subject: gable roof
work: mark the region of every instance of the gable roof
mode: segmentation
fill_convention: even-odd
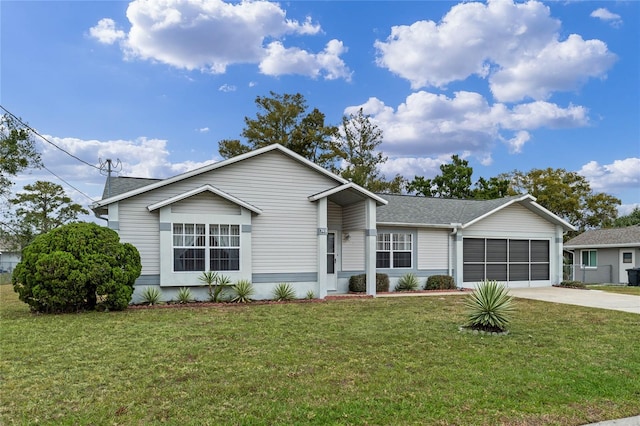
[[[565,249],[588,248],[623,247],[640,247],[640,225],[630,226],[631,227],[601,229],[593,230],[588,230],[566,242],[564,246]]]
[[[169,178],[161,180],[151,179],[147,179],[151,181],[144,185],[136,186],[136,183],[130,182],[126,183],[136,187],[124,192],[116,193],[112,188],[111,193],[116,195],[97,201],[90,206],[94,210],[119,201],[125,199],[177,182],[223,167],[272,151],[278,151],[297,161],[321,174],[326,176],[341,184],[347,184],[351,182],[328,171],[291,150],[279,144],[273,144],[262,148],[218,162]],[[363,188],[357,187],[361,190],[371,194]]]
[[[262,210],[219,189],[207,184],[175,196],[150,205],[147,207],[150,212],[160,208],[177,202],[201,193],[204,192],[209,192],[219,196],[237,205],[257,214],[261,214]]]
[[[457,227],[462,228],[468,227],[490,215],[511,205],[517,203],[555,224],[560,225],[566,230],[574,230],[575,227],[535,202],[535,198],[528,194],[489,200],[477,200],[455,199],[402,195],[391,195],[385,194],[384,197],[389,201],[389,205],[377,208],[377,223],[384,225],[404,225],[413,226],[418,225],[445,228]]]

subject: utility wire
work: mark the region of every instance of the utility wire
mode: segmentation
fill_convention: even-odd
[[[82,163],[98,170],[101,170],[99,166],[89,163],[82,159],[72,154],[49,140],[27,124],[25,123],[18,117],[4,107],[4,106],[0,105],[0,108],[8,114],[14,119],[26,128],[32,132],[46,142],[50,144],[59,150]]]
[[[95,200],[65,180],[49,169],[43,164],[42,167],[54,176],[63,182],[67,185],[75,190],[93,203]]]

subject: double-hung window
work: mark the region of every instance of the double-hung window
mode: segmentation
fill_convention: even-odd
[[[582,264],[585,267],[592,268],[596,268],[597,266],[597,251],[595,250],[584,250],[581,252]]]
[[[240,226],[225,224],[193,224],[173,223],[173,259],[174,271],[178,272],[193,271],[238,271],[240,267]]]
[[[408,233],[386,233],[382,232],[377,234],[376,261],[376,268],[412,268],[413,248],[412,234]]]

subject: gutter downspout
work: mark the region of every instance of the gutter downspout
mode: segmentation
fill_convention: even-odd
[[[450,224],[452,228],[452,232],[449,234],[450,236],[448,239],[448,272],[450,276],[453,276],[453,272],[451,243],[451,239],[455,237],[457,235],[458,229],[463,225],[460,223],[453,223],[453,222]]]

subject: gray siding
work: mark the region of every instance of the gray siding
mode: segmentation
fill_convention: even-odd
[[[346,230],[358,230],[365,229],[366,224],[365,223],[365,202],[360,202],[343,208],[343,228]]]
[[[144,194],[142,196],[124,200],[119,203],[119,209],[120,219],[118,232],[122,242],[128,242],[134,245],[140,253],[142,264],[142,275],[154,275],[160,273],[160,250],[159,227],[159,215],[157,211],[151,213],[147,209],[147,205],[159,200],[155,198],[153,202],[149,202],[150,197]]]
[[[330,201],[329,200],[327,209],[328,211],[328,228],[331,230],[342,230],[342,222],[343,224],[342,215],[342,207]]]
[[[354,231],[344,231],[349,233],[349,240],[342,240],[342,271],[359,271],[364,270],[365,264],[365,259],[364,255],[365,249],[365,232],[361,230]]]
[[[241,207],[221,197],[209,192],[204,192],[180,201],[172,205],[171,206],[171,213],[195,213],[197,212],[209,214],[230,215],[241,215]]]
[[[549,234],[553,235],[555,232],[555,225],[536,214],[526,208],[519,205],[512,205],[502,210],[495,213],[464,230],[466,236],[475,232],[480,232],[486,234],[487,232],[496,231],[503,233],[509,233],[515,235],[524,235],[532,237],[536,234]]]
[[[448,257],[448,248],[449,230],[419,229],[417,237],[418,263],[418,269],[447,269],[449,260]]]

